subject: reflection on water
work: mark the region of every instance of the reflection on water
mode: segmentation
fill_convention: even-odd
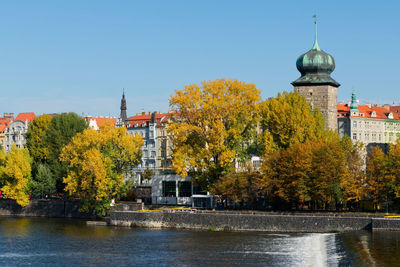
[[[342,233],[341,238],[343,242],[343,246],[348,250],[353,262],[357,265],[364,266],[400,266],[400,232],[386,231],[376,231],[372,232],[364,231],[358,231],[356,232]]]
[[[228,266],[387,266],[398,266],[400,262],[400,232],[374,232],[360,231],[344,233],[328,233],[324,234],[310,233],[295,233],[291,234],[281,233],[184,231],[135,229],[98,226],[87,226],[84,220],[73,220],[37,218],[0,218],[0,266],[24,266],[28,265],[37,266],[43,265],[58,266],[107,266],[111,265],[120,266],[168,266],[175,265],[205,266],[209,265]]]
[[[29,228],[30,220],[26,218],[9,218],[11,219],[4,220],[0,220],[0,227],[2,231],[2,233],[1,231],[2,236],[11,237],[22,237],[26,236],[29,230]]]

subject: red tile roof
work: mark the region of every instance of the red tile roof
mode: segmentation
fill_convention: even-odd
[[[0,117],[0,133],[3,133],[5,130],[13,120],[11,117]]]
[[[138,127],[142,127],[142,125],[144,122],[147,127],[148,125],[148,124],[151,120],[151,114],[147,113],[148,114],[139,114],[131,117],[127,119],[126,124],[129,127],[133,127],[135,123],[138,123]],[[169,113],[156,113],[157,126],[161,125],[164,122],[172,115]]]
[[[33,120],[36,116],[33,112],[29,112],[27,113],[19,113],[17,117],[16,116],[15,120],[26,121],[28,121],[28,123],[32,121],[33,121]]]
[[[362,105],[358,105],[359,114],[360,115],[356,117],[362,117],[376,119],[389,119],[388,117],[391,112],[393,115],[393,119],[398,120],[400,119],[400,106],[376,106]],[[338,119],[339,118],[349,117],[350,113],[350,108],[348,104],[338,104],[337,107],[338,111],[337,112]],[[372,117],[372,115],[375,110],[376,115]]]

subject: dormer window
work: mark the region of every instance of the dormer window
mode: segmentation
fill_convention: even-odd
[[[371,113],[371,117],[376,117],[376,111],[374,111]]]
[[[389,120],[390,119],[393,119],[393,113],[391,111],[388,115]]]
[[[146,122],[143,122],[142,125],[142,127],[145,127],[146,126]]]
[[[134,127],[138,127],[138,123],[136,123],[135,122]]]

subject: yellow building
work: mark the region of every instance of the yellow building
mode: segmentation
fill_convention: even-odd
[[[156,142],[158,146],[157,149],[158,149],[157,166],[159,166],[159,173],[172,173],[172,150],[173,152],[172,135],[168,131],[168,124],[170,121],[170,114],[166,113],[161,117],[157,126],[157,135],[158,141]]]

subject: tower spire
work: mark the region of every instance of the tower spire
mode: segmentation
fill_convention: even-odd
[[[314,44],[312,48],[312,50],[316,50],[320,51],[321,50],[318,44],[317,37],[317,16],[315,15],[313,15],[315,27],[315,39]]]
[[[120,110],[121,110],[120,117],[122,123],[125,124],[125,122],[127,119],[126,111],[127,109],[125,95],[124,88],[123,90],[123,94],[122,96]]]

